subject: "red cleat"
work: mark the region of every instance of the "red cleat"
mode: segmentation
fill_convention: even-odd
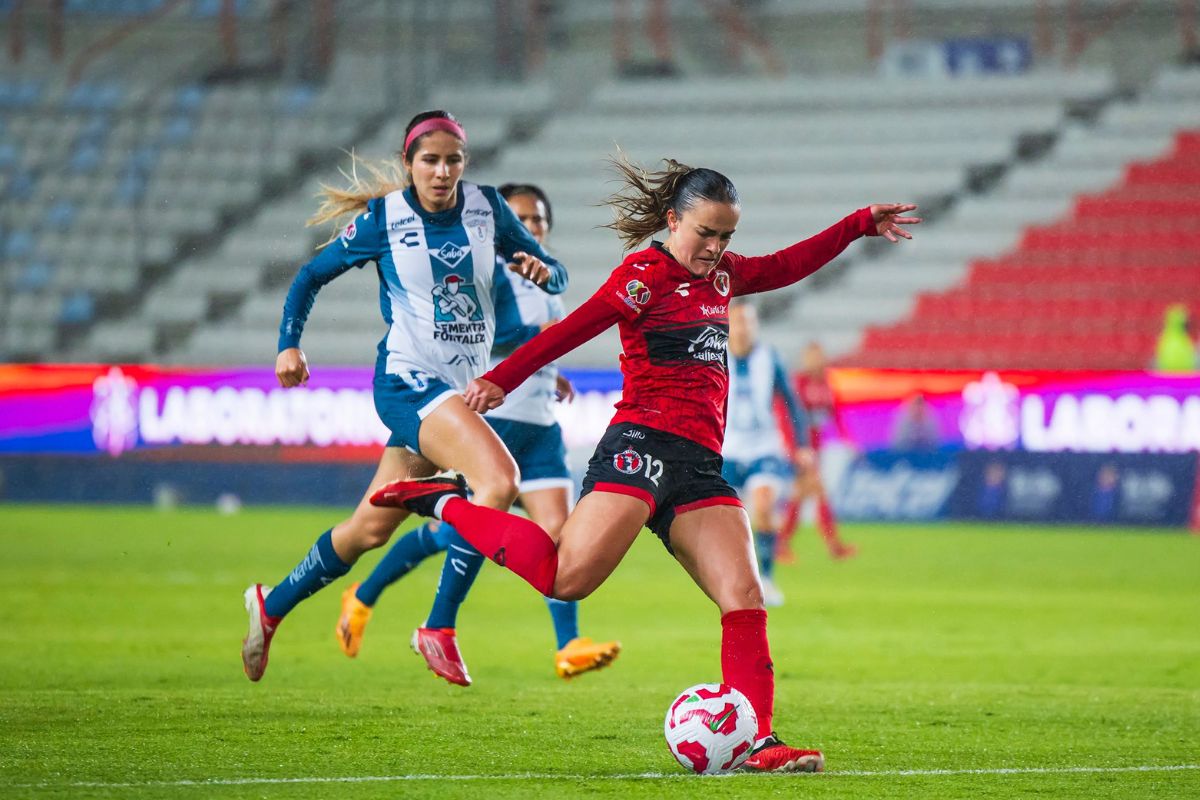
[[[843,542],[839,540],[830,544],[829,551],[831,557],[836,560],[845,560],[853,557],[858,554],[858,549],[855,545]]]
[[[243,641],[242,652],[244,671],[249,679],[256,682],[261,679],[267,666],[271,641],[281,618],[273,618],[265,613],[264,602],[272,590],[256,583],[244,591],[244,604],[249,617],[249,625],[247,634]]]
[[[412,649],[424,657],[429,669],[452,684],[463,686],[471,686],[471,679],[457,646],[455,628],[426,628],[422,627],[415,630],[411,642]]]
[[[741,766],[743,770],[766,772],[822,772],[824,768],[824,756],[820,750],[807,750],[787,746],[772,733],[756,748]]]
[[[457,473],[444,473],[424,478],[393,481],[374,492],[369,500],[374,506],[402,508],[425,517],[435,517],[436,506],[443,497],[449,496],[466,497],[467,489],[466,482],[463,476]]]

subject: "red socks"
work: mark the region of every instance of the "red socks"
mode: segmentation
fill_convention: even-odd
[[[761,609],[744,609],[730,612],[722,616],[722,636],[721,659],[723,682],[739,690],[750,700],[758,719],[758,738],[765,737],[772,732],[774,693],[774,675],[766,632],[767,612]]]
[[[557,548],[555,542],[540,526],[520,516],[474,504],[460,497],[451,497],[442,508],[442,519],[451,525],[487,558],[517,574],[545,596],[551,596],[558,567]]]
[[[832,509],[827,499],[821,499],[818,503],[818,520],[820,529],[823,537],[827,543],[834,543],[838,541],[838,534],[836,522]]]

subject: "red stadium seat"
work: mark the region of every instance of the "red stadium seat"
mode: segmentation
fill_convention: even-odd
[[[1179,132],[1170,155],[1155,161],[1128,165],[1123,183],[1106,191],[1077,197],[1070,215],[1054,223],[1027,228],[1016,251],[974,262],[964,282],[948,291],[920,294],[910,317],[892,325],[867,328],[859,351],[841,362],[849,365],[904,368],[1005,368],[1140,369],[1149,364],[1167,305],[1184,301],[1200,317],[1200,131]]]

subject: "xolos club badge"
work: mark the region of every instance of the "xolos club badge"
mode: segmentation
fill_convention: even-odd
[[[613,467],[622,473],[631,475],[639,473],[642,469],[643,465],[643,460],[641,455],[631,448],[629,448],[615,455],[613,459]]]
[[[714,276],[714,287],[718,293],[724,296],[728,296],[730,291],[730,281],[729,274],[723,270],[717,270]]]

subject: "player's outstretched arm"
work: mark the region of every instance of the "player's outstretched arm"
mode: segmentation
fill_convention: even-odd
[[[860,209],[816,235],[769,255],[750,257],[727,253],[732,269],[735,296],[768,291],[793,284],[812,274],[835,258],[854,241],[863,236],[882,236],[895,243],[901,238],[912,239],[911,235],[901,226],[921,223],[920,218],[907,215],[918,207],[914,204],[895,203],[891,204],[876,204]]]

